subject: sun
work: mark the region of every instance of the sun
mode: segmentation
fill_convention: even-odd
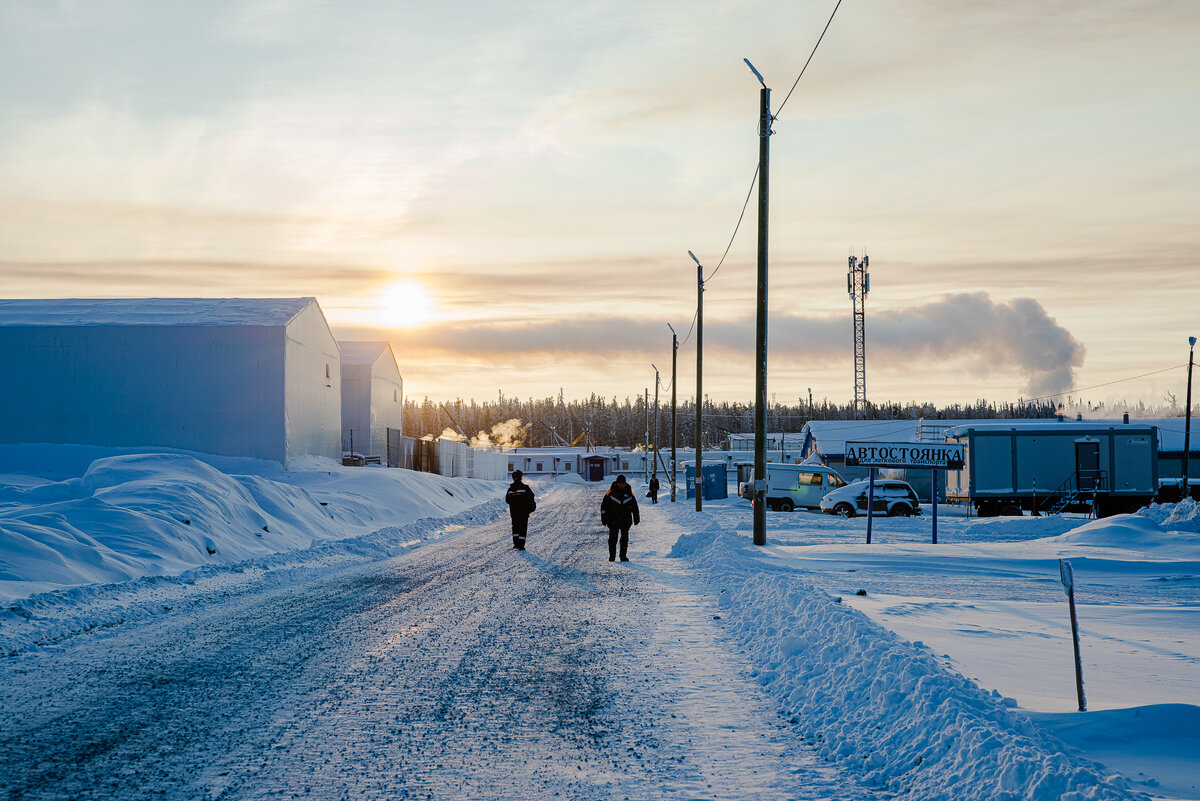
[[[387,286],[379,296],[375,313],[377,323],[388,328],[412,328],[428,324],[437,319],[436,304],[431,294],[425,286],[415,281],[400,281]]]

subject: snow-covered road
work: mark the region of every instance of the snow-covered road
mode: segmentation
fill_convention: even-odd
[[[677,537],[658,508],[643,506],[643,524],[633,530],[629,564],[607,562],[606,533],[597,525],[598,489],[567,485],[544,494],[531,523],[529,551],[513,552],[506,518],[474,526],[392,559],[315,575],[297,583],[237,592],[219,601],[69,638],[61,646],[0,660],[0,751],[4,756],[0,795],[9,798],[439,798],[870,799],[875,795],[817,757],[780,717],[718,626],[716,603],[691,585],[681,560],[663,558]]]

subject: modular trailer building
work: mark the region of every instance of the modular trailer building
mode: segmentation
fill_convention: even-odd
[[[964,444],[964,469],[946,472],[946,494],[948,501],[973,505],[980,516],[1021,514],[1025,511],[1054,512],[1068,510],[1088,510],[1102,516],[1132,511],[1153,502],[1158,487],[1157,432],[1154,426],[1125,424],[1100,425],[1083,422],[1027,422],[1018,426],[981,423],[956,427],[946,431],[945,440]]]

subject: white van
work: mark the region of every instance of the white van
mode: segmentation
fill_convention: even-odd
[[[847,485],[834,469],[822,465],[808,464],[785,464],[767,463],[767,488],[765,498],[768,509],[789,512],[798,507],[812,509],[820,508],[821,499],[830,491]],[[741,485],[741,496],[749,500],[752,496],[752,481],[747,481]]]

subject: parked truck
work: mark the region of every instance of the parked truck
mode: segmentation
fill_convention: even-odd
[[[1011,423],[961,425],[945,431],[945,441],[962,443],[965,447],[963,470],[946,471],[946,497],[949,502],[973,506],[979,516],[1020,515],[1026,512],[1055,513],[1066,511],[1085,511],[1104,516],[1133,511],[1154,501],[1158,485],[1157,432],[1155,426],[1123,424],[1100,425],[1081,422],[1034,421],[1016,426]]]

